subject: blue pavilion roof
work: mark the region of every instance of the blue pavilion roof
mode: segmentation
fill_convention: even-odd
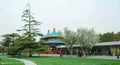
[[[48,33],[44,35],[45,37],[50,36],[52,35],[49,33]]]
[[[51,32],[53,33],[48,33],[44,35],[45,37],[52,36],[59,36],[57,32]]]
[[[58,33],[57,32],[53,32],[52,31],[51,36],[58,36]]]

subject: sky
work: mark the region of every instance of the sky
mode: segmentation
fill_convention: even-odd
[[[89,29],[94,28],[97,34],[98,33],[115,32],[119,32],[120,30],[120,0],[0,0],[0,36],[4,34],[11,33],[16,33],[16,30],[21,28],[24,24],[21,17],[22,13],[23,10],[27,8],[26,4],[30,3],[31,9],[31,11],[36,20],[42,22],[41,26],[39,28],[41,32],[40,33],[46,34],[49,28],[50,32],[52,32],[54,27],[57,31],[62,30],[66,27],[67,27],[70,29],[75,31],[78,28],[87,28]],[[1,40],[1,36],[0,38]]]

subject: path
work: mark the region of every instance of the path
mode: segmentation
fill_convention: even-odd
[[[117,59],[117,56],[85,56],[86,58],[95,58],[95,59],[116,59],[116,60],[120,60],[120,56],[119,56],[119,59]],[[74,58],[81,58],[76,55],[72,55],[72,57],[74,57]],[[64,55],[63,57],[70,57],[70,55]],[[84,56],[83,56],[84,57]]]
[[[26,65],[38,65],[33,62],[29,60],[21,59],[16,59],[21,61]]]
[[[117,57],[115,56],[87,56],[87,58],[91,58],[102,59],[117,59]],[[120,59],[120,58],[119,57],[119,59]]]

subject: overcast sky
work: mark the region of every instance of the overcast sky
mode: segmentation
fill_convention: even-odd
[[[35,19],[43,23],[41,25],[39,28],[43,34],[47,33],[47,30],[50,29],[52,33],[52,29],[55,27],[57,30],[61,30],[65,27],[67,27],[73,30],[77,30],[76,29],[81,27],[90,28],[94,28],[97,33],[113,32],[117,32],[120,31],[120,0],[0,0],[0,35],[8,33],[15,33],[17,28],[18,30],[24,24],[21,20],[22,11],[27,8],[26,7],[26,6],[29,2],[31,5],[31,10]]]

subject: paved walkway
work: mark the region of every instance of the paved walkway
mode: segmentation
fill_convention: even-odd
[[[120,56],[119,56],[119,59],[117,59],[117,56],[85,56],[86,58],[95,58],[95,59],[117,59],[117,60],[120,60]],[[72,57],[74,57],[74,58],[80,58],[80,57],[78,57],[77,55],[73,55]],[[63,55],[63,57],[70,57],[69,55]],[[84,57],[84,56],[83,56]]]
[[[16,59],[21,61],[26,65],[38,65],[33,62],[29,60],[21,59]]]
[[[91,58],[102,59],[117,59],[117,56],[87,56],[87,58]],[[119,59],[120,61],[120,58]]]

